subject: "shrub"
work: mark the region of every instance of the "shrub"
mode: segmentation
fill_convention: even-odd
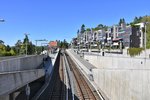
[[[14,50],[11,49],[8,53],[8,51],[2,51],[0,52],[0,56],[14,56],[15,54]]]
[[[145,49],[141,48],[129,48],[128,50],[128,54],[132,57],[139,55],[140,55],[140,53]]]

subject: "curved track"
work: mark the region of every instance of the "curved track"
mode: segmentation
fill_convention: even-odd
[[[60,53],[60,56],[58,58],[54,67],[53,74],[51,77],[51,81],[50,81],[48,86],[38,100],[100,100],[99,97],[88,81],[86,79],[84,76],[77,67],[76,65],[70,57],[65,53]]]
[[[75,90],[77,90],[78,98],[81,100],[97,100],[99,98],[95,91],[93,90],[85,80],[85,77],[83,75],[76,66],[76,65],[71,58],[67,55],[67,57],[66,55],[70,68],[72,71],[74,75],[77,89]]]

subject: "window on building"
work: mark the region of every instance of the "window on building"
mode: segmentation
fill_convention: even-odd
[[[139,32],[137,32],[137,36],[139,36]]]

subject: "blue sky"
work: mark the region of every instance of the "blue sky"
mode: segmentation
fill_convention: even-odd
[[[14,45],[17,41],[18,39],[23,40],[24,36],[24,33],[30,33],[29,38],[35,45],[35,40],[38,39],[57,40],[61,40],[65,39],[69,42],[72,38],[76,36],[76,33],[82,24],[85,24],[86,27],[94,27],[98,25],[98,24],[102,24],[110,26],[114,24],[117,24],[120,18],[125,18],[126,22],[132,22],[135,16],[139,16],[150,15],[150,5],[149,7],[150,1],[148,0],[94,0],[0,0],[0,18],[6,19],[4,23],[0,23],[0,39],[4,41],[6,45]]]

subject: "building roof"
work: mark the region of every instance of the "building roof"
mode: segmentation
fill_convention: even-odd
[[[119,41],[123,39],[121,38],[115,38],[114,40],[113,38],[113,43],[115,41]]]

